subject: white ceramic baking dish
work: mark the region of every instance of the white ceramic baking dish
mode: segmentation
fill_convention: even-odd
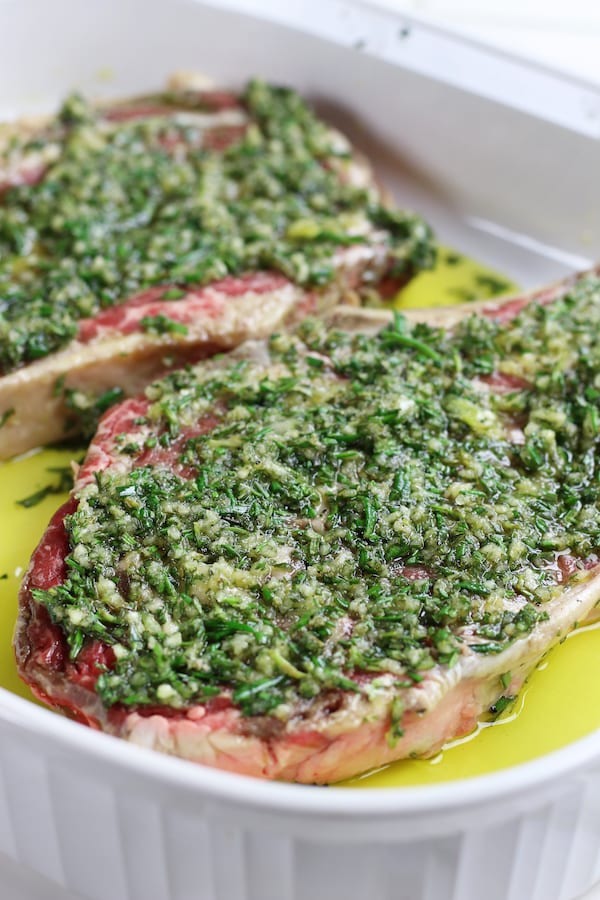
[[[264,783],[188,764],[140,749],[78,726],[0,689],[0,857],[30,868],[78,896],[106,900],[485,900],[573,900],[600,878],[600,733],[549,756],[493,775],[426,788],[351,791]],[[132,93],[157,86],[175,68],[201,68],[232,86],[254,73],[290,83],[309,95],[374,157],[382,177],[403,202],[414,205],[434,223],[441,238],[528,285],[547,280],[600,257],[598,138],[600,134],[600,92],[592,87],[495,52],[376,7],[349,0],[198,2],[179,0],[0,0],[0,117],[47,108],[74,85],[97,95]]]

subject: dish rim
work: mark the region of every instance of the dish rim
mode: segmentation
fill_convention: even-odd
[[[0,687],[0,721],[34,733],[37,738],[52,739],[64,748],[77,751],[108,765],[117,765],[142,778],[158,778],[166,785],[193,791],[195,795],[230,801],[247,806],[261,807],[266,811],[306,815],[323,814],[379,816],[450,811],[459,807],[477,807],[499,798],[507,799],[516,793],[539,788],[551,779],[556,780],[595,760],[600,754],[600,728],[562,748],[527,761],[491,773],[429,785],[367,788],[337,787],[332,790],[320,786],[270,781],[221,770],[134,745],[122,739],[81,725]]]

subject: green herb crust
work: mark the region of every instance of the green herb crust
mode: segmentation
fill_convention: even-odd
[[[382,206],[374,189],[352,185],[342,174],[350,153],[347,142],[317,119],[296,92],[251,81],[241,99],[251,122],[225,150],[202,145],[202,121],[194,122],[187,95],[157,98],[163,109],[161,115],[113,122],[76,95],[68,99],[46,133],[9,150],[27,155],[51,143],[54,151],[42,180],[0,192],[0,372],[7,372],[59,349],[76,336],[79,320],[122,301],[148,286],[158,284],[205,284],[229,275],[254,270],[276,270],[302,285],[323,286],[335,277],[334,255],[340,247],[368,242],[367,232],[379,229],[389,243],[393,275],[406,276],[432,264],[434,255],[430,231],[419,217]]]
[[[366,690],[364,673],[392,672],[407,687],[436,665],[451,667],[463,652],[498,653],[545,617],[544,605],[562,590],[560,560],[572,553],[582,564],[600,545],[600,486],[597,461],[600,394],[600,281],[590,277],[550,306],[531,305],[508,325],[470,316],[450,335],[424,325],[411,326],[401,317],[374,337],[334,331],[311,319],[293,336],[274,336],[263,355],[176,372],[148,389],[149,407],[136,432],[119,436],[123,454],[79,492],[79,509],[66,520],[71,547],[65,584],[35,595],[64,630],[74,658],[89,637],[113,646],[117,664],[99,676],[96,688],[104,703],[188,705],[228,688],[244,713],[288,716],[291,708],[331,689]],[[150,449],[164,454],[153,466],[137,467],[130,455]],[[503,393],[490,389],[497,377],[525,379],[520,386]],[[186,438],[197,422],[205,422],[205,432]]]

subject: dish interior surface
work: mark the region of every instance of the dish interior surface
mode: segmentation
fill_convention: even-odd
[[[450,743],[441,753],[429,760],[406,760],[351,780],[345,785],[360,788],[378,788],[436,784],[494,772],[535,758],[563,747],[600,727],[600,703],[591,703],[590,685],[600,684],[600,626],[591,626],[579,630],[542,660],[517,699],[499,715],[481,723],[474,733]],[[53,512],[66,499],[66,493],[59,491],[61,474],[73,459],[80,459],[83,451],[71,448],[41,450],[0,466],[0,519],[3,539],[0,543],[0,686],[36,703],[27,686],[20,681],[14,663],[11,640],[17,609],[17,595],[19,583],[30,556]],[[420,276],[397,297],[398,308],[431,304],[445,304],[494,295],[515,288],[507,280],[458,253],[442,248],[436,270]],[[35,496],[48,485],[54,489],[43,497]]]

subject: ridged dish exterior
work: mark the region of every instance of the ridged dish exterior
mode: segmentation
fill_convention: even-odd
[[[180,784],[173,786],[117,762],[108,760],[84,753],[75,757],[67,744],[0,720],[0,852],[83,898],[96,900],[378,900],[575,900],[600,877],[600,766],[555,782],[533,795],[530,791],[493,802],[412,815],[390,812],[383,816],[341,813],[309,814],[255,807],[244,800],[209,798]],[[91,735],[111,744],[115,739]]]

